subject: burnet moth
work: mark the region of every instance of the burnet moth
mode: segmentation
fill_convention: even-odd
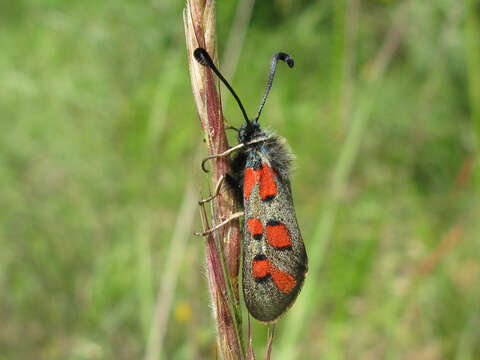
[[[260,322],[271,323],[277,321],[294,302],[302,286],[308,269],[306,252],[295,214],[289,177],[293,157],[284,138],[262,130],[258,121],[273,82],[278,60],[286,62],[291,69],[295,63],[288,54],[281,52],[275,54],[271,61],[269,77],[264,95],[255,118],[250,121],[240,100],[235,92],[217,69],[207,51],[198,47],[194,52],[194,57],[200,64],[210,67],[234,96],[243,114],[245,122],[238,131],[238,139],[240,144],[221,154],[213,155],[204,160],[202,168],[206,160],[236,152],[232,162],[232,173],[227,175],[225,179],[234,191],[244,212],[242,255],[242,283],[244,299],[249,313]]]

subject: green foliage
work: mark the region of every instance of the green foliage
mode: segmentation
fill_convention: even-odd
[[[300,358],[479,359],[480,268],[478,234],[478,183],[471,180],[478,143],[479,33],[480,15],[473,0],[463,3],[452,0],[424,1],[301,1],[256,2],[233,84],[252,116],[263,93],[270,56],[279,49],[290,53],[296,61],[292,71],[280,70],[260,121],[287,138],[299,161],[292,184],[302,233],[313,265],[297,303],[277,326],[272,358],[280,358],[283,351],[299,350]],[[186,60],[180,2],[86,1],[79,2],[22,0],[0,5],[0,189],[0,359],[130,359],[143,357],[165,261],[184,191],[199,167],[197,153],[202,140],[192,98]],[[203,269],[202,240],[190,241],[184,253],[162,355],[169,359],[215,358],[215,338]],[[236,3],[218,2],[219,55],[223,49],[235,12]],[[235,103],[228,95],[223,98],[226,117],[235,126],[242,120]],[[266,344],[266,328],[254,323],[255,346],[259,349]]]

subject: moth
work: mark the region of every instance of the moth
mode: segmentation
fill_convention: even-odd
[[[206,160],[234,153],[232,164],[232,173],[226,176],[226,181],[235,193],[244,213],[242,253],[242,284],[244,300],[249,313],[258,320],[265,323],[275,323],[294,302],[302,287],[308,268],[307,255],[296,217],[291,190],[290,175],[293,156],[284,138],[263,130],[259,123],[259,118],[272,85],[279,60],[286,62],[290,69],[295,63],[288,54],[281,52],[276,53],[271,60],[269,77],[264,95],[255,118],[250,120],[238,96],[216,67],[207,51],[198,47],[194,52],[194,57],[199,63],[212,69],[233,95],[241,109],[245,122],[238,131],[239,144],[222,154],[212,155],[204,160],[202,168]]]

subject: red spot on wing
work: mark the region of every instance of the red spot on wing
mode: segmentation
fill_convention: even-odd
[[[281,271],[275,268],[271,265],[270,273],[276,286],[283,292],[288,294],[289,293],[294,289],[297,283],[297,282],[293,276],[286,272]]]
[[[262,163],[263,168],[259,171],[261,172],[260,177],[260,185],[259,189],[262,200],[267,200],[277,195],[277,186],[274,177],[278,176],[274,170],[270,167],[264,163]]]
[[[252,271],[253,277],[259,279],[263,278],[269,274],[271,265],[270,261],[267,259],[261,259],[257,260],[253,260]]]
[[[263,232],[263,226],[260,220],[254,218],[250,218],[249,220],[248,218],[248,228],[249,232],[253,235],[261,235]]]
[[[258,181],[258,180],[260,176],[260,171],[262,170],[256,170],[247,167],[245,170],[244,181],[244,196],[245,200],[248,200],[252,189]]]
[[[297,283],[296,279],[291,275],[287,272],[282,271],[277,269],[269,260],[265,258],[266,259],[254,259],[252,266],[252,273],[254,278],[259,279],[265,278],[266,276],[270,274],[273,280],[273,281],[280,291],[288,294],[294,289]]]
[[[274,247],[280,248],[292,246],[289,232],[287,228],[284,224],[280,224],[270,225],[267,224],[266,229],[266,234],[267,240],[270,245]]]

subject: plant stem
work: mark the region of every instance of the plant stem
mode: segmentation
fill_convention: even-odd
[[[245,359],[245,348],[241,331],[241,314],[239,302],[238,281],[240,249],[240,232],[238,220],[234,220],[206,237],[206,252],[209,287],[213,304],[214,313],[217,323],[219,351],[224,359]],[[201,124],[210,155],[222,153],[229,148],[225,132],[221,101],[216,81],[211,70],[197,63],[193,56],[194,50],[199,47],[206,49],[215,61],[216,55],[215,9],[213,0],[188,0],[183,14],[189,67],[193,94]],[[211,203],[211,224],[209,225],[205,206],[200,207],[205,230],[220,223],[237,211],[234,196],[228,191],[222,191]],[[211,182],[214,187],[222,176],[230,171],[230,165],[229,156],[215,158],[209,163],[211,170]]]

